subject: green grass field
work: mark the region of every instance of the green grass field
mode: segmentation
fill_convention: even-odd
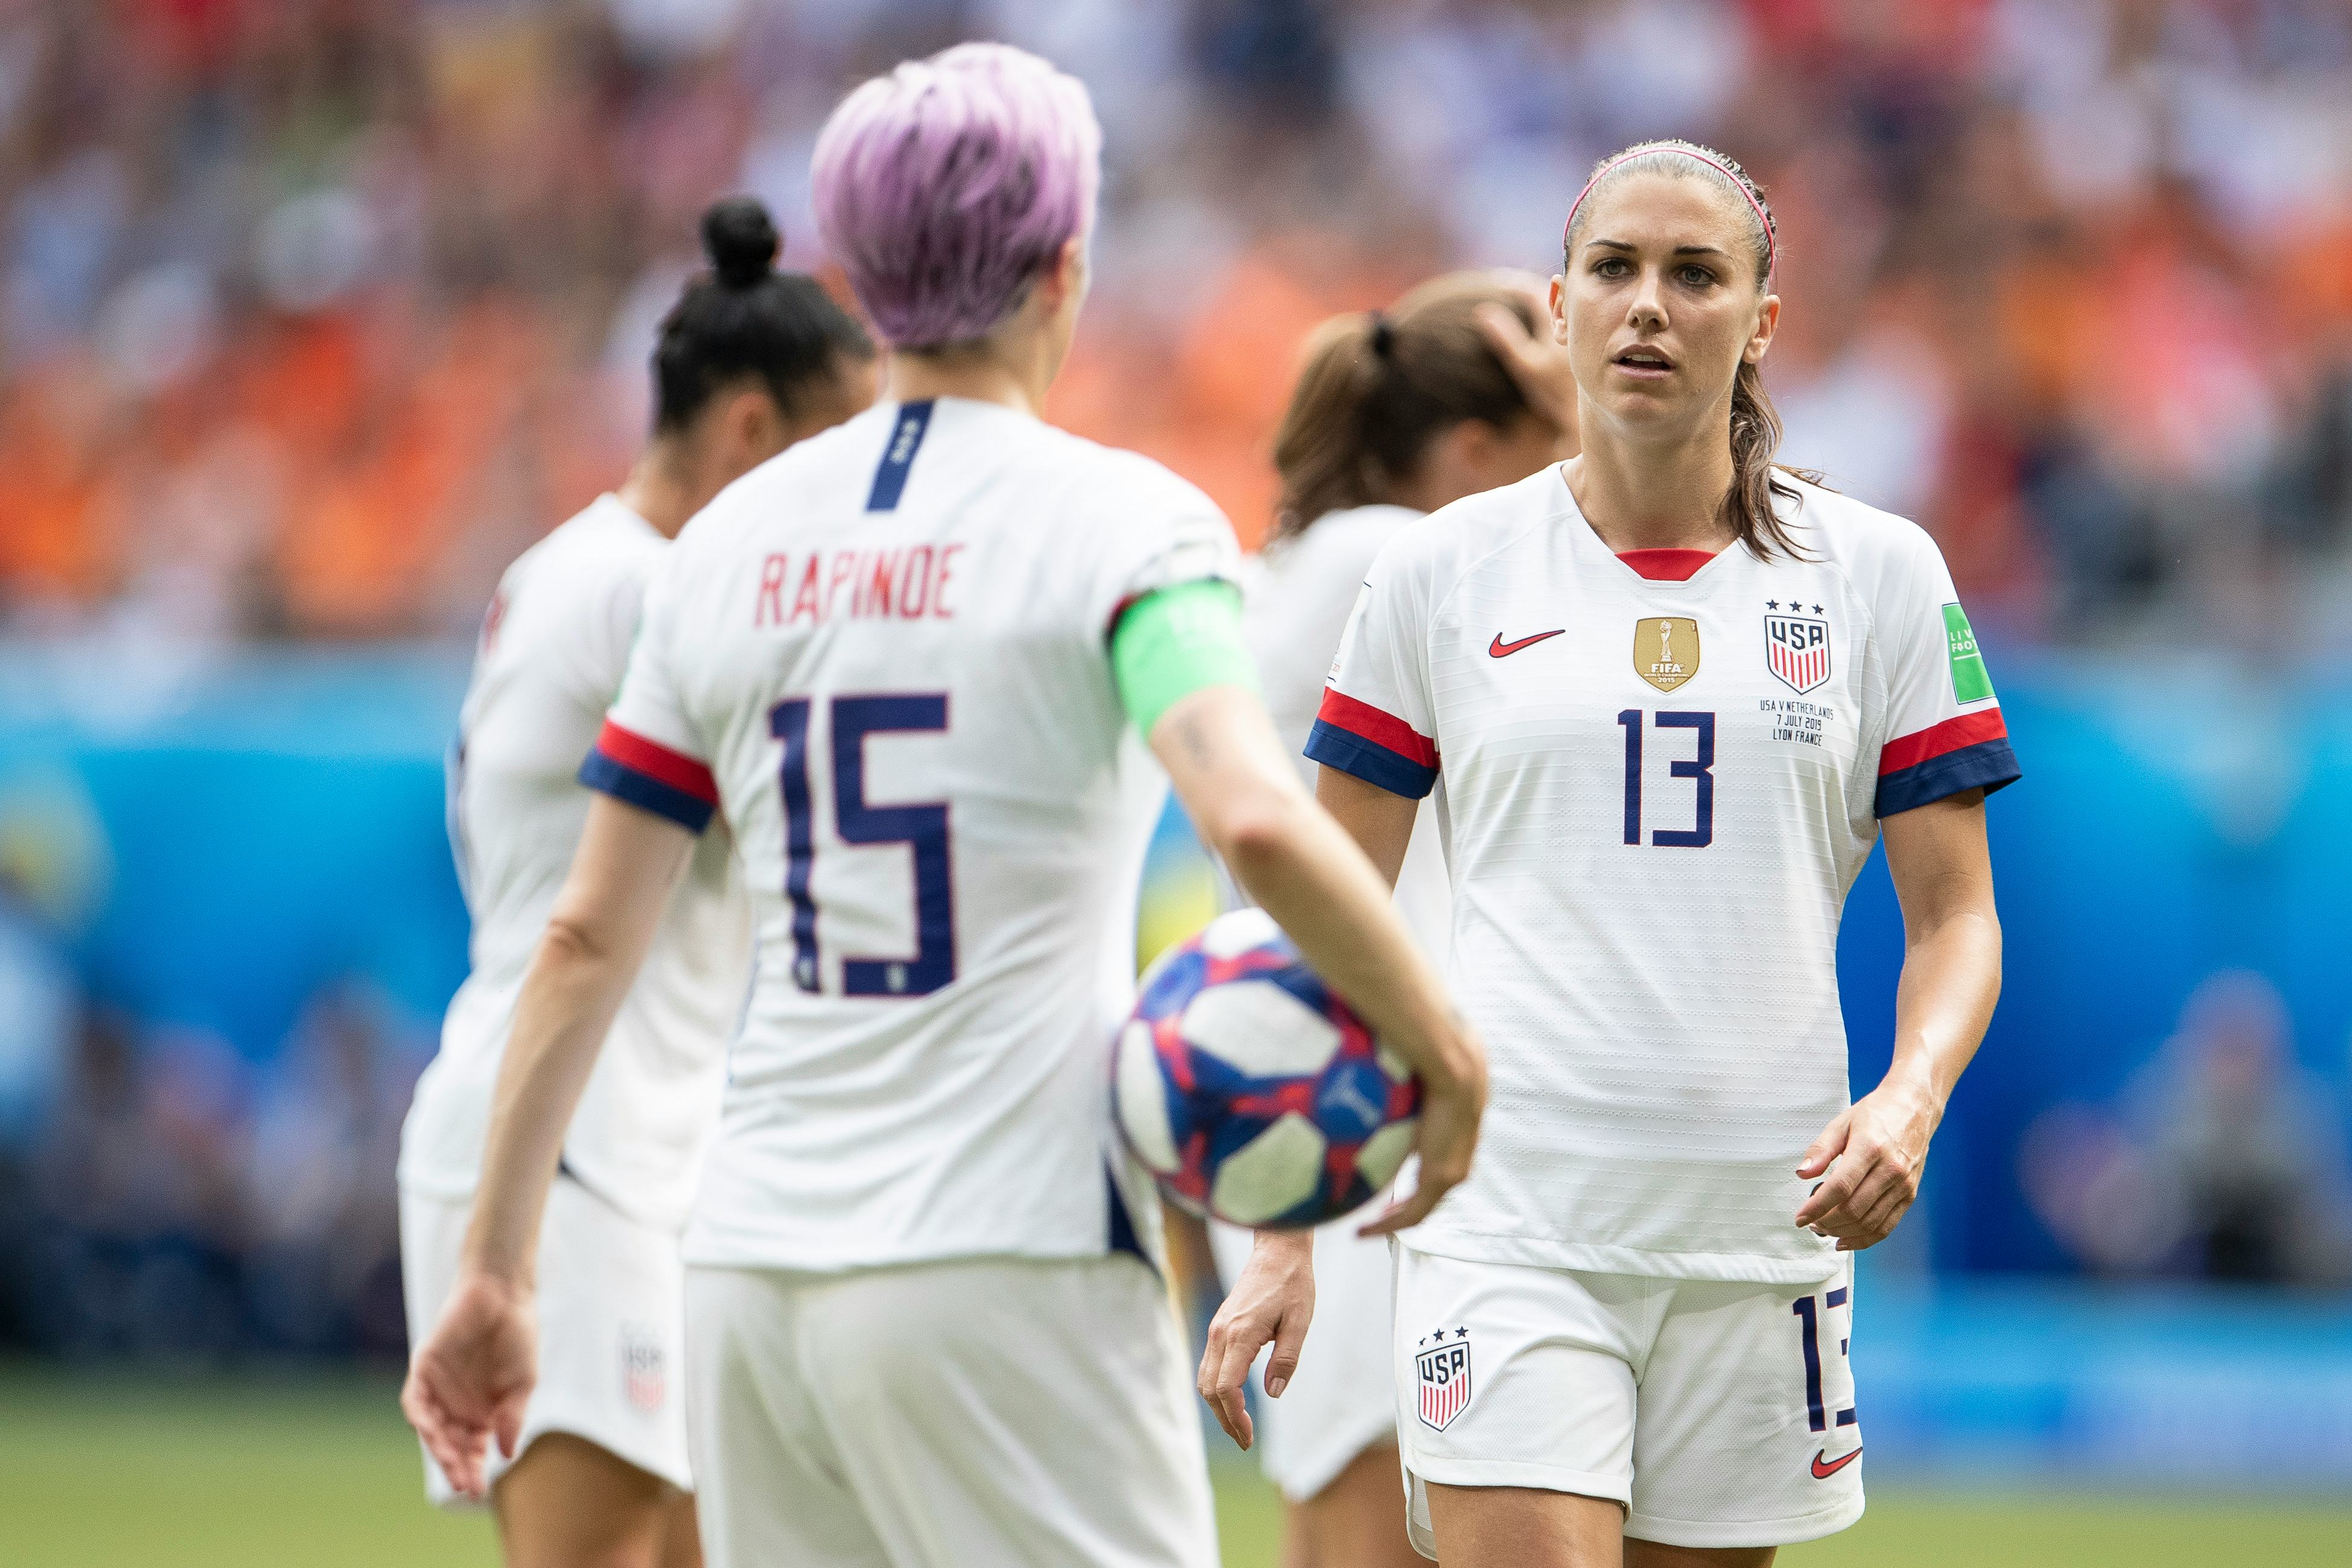
[[[486,1520],[439,1516],[422,1502],[415,1448],[394,1409],[391,1384],[368,1379],[170,1383],[81,1380],[24,1372],[0,1374],[0,1561],[12,1568],[486,1568],[497,1559]],[[2289,1568],[2352,1563],[2352,1503],[2331,1511],[2313,1502],[1972,1496],[1894,1491],[1875,1496],[1867,1520],[1838,1540],[1783,1552],[1790,1568],[2157,1568],[2221,1563]],[[1220,1466],[1220,1510],[1228,1565],[1271,1564],[1276,1514],[1271,1499],[1245,1463]]]

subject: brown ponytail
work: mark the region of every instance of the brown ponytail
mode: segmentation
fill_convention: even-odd
[[[1484,336],[1475,312],[1490,302],[1512,310],[1531,332],[1539,327],[1525,298],[1475,274],[1439,279],[1409,293],[1389,312],[1357,313],[1326,321],[1308,338],[1297,383],[1276,438],[1274,459],[1282,484],[1274,539],[1292,538],[1331,511],[1390,501],[1415,470],[1431,442],[1453,426],[1473,418],[1503,429],[1534,411]]]
[[[1737,540],[1761,560],[1778,553],[1800,560],[1805,556],[1775,506],[1777,499],[1801,504],[1802,495],[1783,475],[1820,486],[1822,475],[1772,462],[1783,428],[1757,364],[1744,360],[1738,366],[1733,391],[1729,438],[1735,474],[1719,514]],[[1768,290],[1777,264],[1777,226],[1760,186],[1735,160],[1710,148],[1682,140],[1667,139],[1640,143],[1601,160],[1571,210],[1563,238],[1565,270],[1570,267],[1583,209],[1592,194],[1625,177],[1646,174],[1711,182],[1734,196],[1748,235],[1759,295]]]
[[[1385,485],[1381,467],[1361,436],[1365,411],[1383,367],[1373,347],[1374,316],[1356,313],[1325,321],[1307,338],[1302,369],[1276,439],[1275,462],[1282,485],[1274,537],[1294,536],[1327,512],[1372,503]]]
[[[1806,557],[1775,507],[1776,499],[1802,505],[1802,494],[1782,478],[1783,473],[1819,486],[1822,475],[1772,462],[1783,429],[1757,363],[1743,360],[1737,370],[1733,392],[1729,436],[1735,478],[1722,502],[1722,520],[1758,559],[1769,560],[1776,553],[1801,560]]]

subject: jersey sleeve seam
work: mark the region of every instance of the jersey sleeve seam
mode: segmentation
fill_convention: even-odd
[[[1843,583],[1863,620],[1862,643],[1866,658],[1859,672],[1866,679],[1874,663],[1879,679],[1880,694],[1876,713],[1865,713],[1866,754],[1874,756],[1888,738],[1892,720],[1894,686],[1887,651],[1882,645],[1878,633],[1880,624],[1875,602],[1862,588],[1846,560],[1832,549],[1821,555],[1819,563]],[[1825,527],[1821,531],[1825,541],[1832,531]]]
[[[1454,571],[1452,580],[1442,596],[1432,604],[1429,622],[1433,629],[1440,616],[1449,609],[1470,574],[1517,543],[1529,532],[1553,522],[1578,517],[1573,510],[1555,507],[1511,530],[1490,548],[1462,564]],[[1430,513],[1419,521],[1424,522],[1437,513]]]

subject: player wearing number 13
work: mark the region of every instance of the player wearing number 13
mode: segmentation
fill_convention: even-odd
[[[1167,786],[1143,752],[1148,739],[1197,823],[1314,964],[1424,1077],[1422,1149],[1446,1188],[1466,1171],[1482,1085],[1478,1058],[1363,856],[1309,798],[1251,688],[1228,523],[1201,492],[1152,462],[1054,430],[1039,415],[1084,299],[1099,133],[1082,87],[1031,55],[968,45],[864,84],[835,111],[818,140],[812,186],[823,237],[893,354],[884,403],[739,480],[687,528],[651,588],[626,679],[583,778],[602,794],[518,1010],[459,1297],[418,1362],[427,1441],[467,1468],[529,1363],[512,1349],[530,1275],[529,1219],[555,1162],[547,1127],[594,1052],[595,1017],[643,952],[646,915],[709,823],[722,814],[747,870],[760,963],[730,1066],[720,1130],[686,1233],[687,1395],[704,1551],[715,1567],[1209,1568],[1215,1553],[1202,1452],[1166,1291],[1144,1256],[1159,1228],[1149,1180],[1112,1160],[1106,1045],[1133,997],[1133,906],[1144,846]]]
[[[1760,193],[1727,158],[1686,143],[1651,143],[1606,162],[1572,208],[1551,306],[1577,381],[1581,456],[1409,525],[1374,564],[1309,744],[1325,801],[1383,866],[1395,866],[1420,796],[1437,791],[1454,897],[1452,980],[1494,1053],[1495,1104],[1477,1168],[1444,1210],[1400,1239],[1394,1351],[1415,1532],[1454,1565],[1664,1562],[1652,1543],[1752,1565],[1859,1515],[1861,1427],[1849,1370],[1852,1251],[1883,1238],[1911,1200],[1933,1127],[1989,1016],[2000,978],[1982,798],[2018,776],[1998,704],[1942,560],[1923,531],[1769,466],[1777,428],[1757,372],[1778,320],[1771,222]],[[1850,1107],[1834,952],[1844,894],[1883,832],[1909,940],[1890,1075]]]

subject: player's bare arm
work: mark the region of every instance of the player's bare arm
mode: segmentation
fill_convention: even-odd
[[[1313,1268],[1314,1232],[1310,1229],[1286,1231],[1258,1230],[1248,1262],[1228,1290],[1208,1331],[1197,1386],[1229,1437],[1247,1451],[1255,1435],[1242,1388],[1260,1348],[1272,1342],[1264,1384],[1267,1396],[1278,1398],[1297,1368],[1315,1305],[1316,1289]]]
[[[1418,1190],[1366,1227],[1367,1233],[1388,1233],[1419,1222],[1467,1173],[1486,1091],[1483,1052],[1391,906],[1390,895],[1402,841],[1384,871],[1371,864],[1339,824],[1308,796],[1256,697],[1239,687],[1223,686],[1197,691],[1171,706],[1151,729],[1150,741],[1197,828],[1246,890],[1292,937],[1307,961],[1423,1078],[1423,1094],[1419,1145],[1423,1164]],[[1249,1265],[1212,1323],[1198,1386],[1229,1436],[1246,1448],[1253,1437],[1242,1386],[1261,1346],[1274,1342],[1266,1388],[1275,1395],[1295,1368],[1313,1310],[1312,1234],[1287,1237],[1263,1231]]]
[[[1906,948],[1898,993],[1893,1063],[1880,1085],[1830,1124],[1806,1152],[1797,1174],[1824,1179],[1798,1212],[1796,1221],[1836,1238],[1841,1251],[1864,1249],[1887,1237],[1916,1198],[1929,1146],[1958,1080],[1979,1047],[2000,992],[2002,948],[1986,837],[1984,791],[1969,790],[1885,819],[1882,826],[1888,863],[1904,917]]]
[[[1236,687],[1212,687],[1179,700],[1156,723],[1150,738],[1195,826],[1245,889],[1295,941],[1306,960],[1423,1079],[1424,1098],[1420,1131],[1421,1182],[1418,1191],[1365,1228],[1384,1234],[1416,1224],[1467,1173],[1486,1092],[1485,1054],[1390,904],[1393,868],[1383,877],[1331,816],[1308,796],[1255,695]]]
[[[1399,876],[1415,823],[1418,803],[1359,779],[1345,772],[1326,766],[1319,770],[1315,797],[1352,838],[1392,887]]]
[[[440,1322],[413,1361],[401,1403],[413,1426],[459,1493],[482,1495],[485,1445],[493,1437],[511,1454],[536,1371],[530,1302],[541,1221],[567,1127],[608,1031],[651,944],[669,892],[687,862],[692,837],[671,822],[601,795],[592,803],[576,858],[531,963],[499,1076],[461,1277]]]
[[[1528,330],[1517,314],[1499,304],[1482,305],[1476,315],[1487,342],[1531,407],[1557,434],[1557,454],[1563,461],[1579,454],[1577,394],[1572,363],[1559,338],[1556,316],[1547,296],[1547,284],[1531,274],[1505,269],[1494,274],[1497,282],[1525,294],[1536,321],[1549,323],[1553,329],[1539,335]]]
[[[1201,1393],[1215,1410],[1222,1427],[1245,1449],[1254,1436],[1241,1389],[1259,1347],[1271,1341],[1275,1346],[1265,1378],[1267,1395],[1277,1398],[1296,1365],[1314,1302],[1312,1234],[1260,1231],[1246,1268],[1213,1321],[1200,1376]],[[1328,768],[1321,771],[1315,799],[1361,851],[1382,883],[1392,889],[1406,853],[1417,809],[1416,803]],[[1402,1205],[1367,1230],[1393,1230],[1412,1222]],[[1430,1189],[1426,1164],[1420,1187],[1410,1203],[1418,1205]]]

